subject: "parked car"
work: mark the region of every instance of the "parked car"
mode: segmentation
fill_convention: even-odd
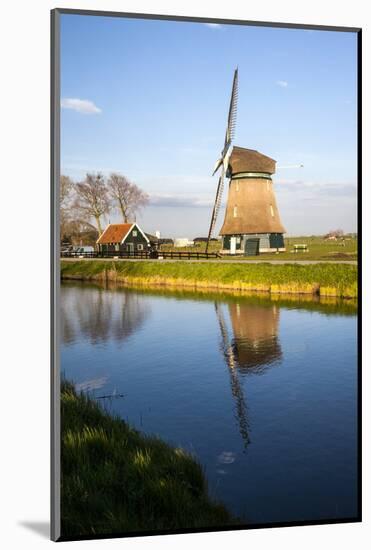
[[[71,255],[74,256],[82,256],[96,252],[93,246],[81,246],[83,247],[78,247],[75,251],[71,252]]]
[[[61,247],[61,255],[64,256],[68,256],[72,255],[72,253],[76,252],[79,247],[70,245],[69,246],[65,246]]]

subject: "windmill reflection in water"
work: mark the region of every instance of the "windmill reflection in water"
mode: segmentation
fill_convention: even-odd
[[[249,429],[248,408],[245,397],[242,378],[247,375],[260,375],[267,371],[271,366],[278,363],[282,356],[282,352],[278,336],[279,326],[279,309],[275,304],[265,306],[257,305],[242,300],[238,302],[231,302],[228,306],[231,326],[230,330],[221,303],[215,301],[215,309],[221,335],[221,349],[229,372],[232,395],[235,402],[235,415],[245,451],[250,441]]]

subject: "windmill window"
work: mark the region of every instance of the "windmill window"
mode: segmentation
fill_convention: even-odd
[[[274,210],[272,205],[270,205],[271,216],[274,217]]]
[[[237,206],[234,206],[233,213],[233,217],[237,217]]]

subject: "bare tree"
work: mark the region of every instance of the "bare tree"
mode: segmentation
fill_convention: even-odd
[[[91,224],[82,219],[77,219],[74,217],[69,220],[66,230],[66,235],[71,244],[76,246],[89,245],[95,246],[98,237],[98,232],[96,228]]]
[[[109,193],[113,203],[120,212],[125,223],[129,221],[130,217],[134,216],[138,210],[146,205],[149,199],[148,195],[144,192],[136,185],[132,183],[124,176],[118,173],[111,173],[107,183]]]
[[[74,206],[76,210],[80,213],[80,218],[87,222],[92,219],[96,221],[99,237],[102,233],[101,217],[109,213],[110,209],[110,203],[108,191],[104,177],[101,173],[95,174],[87,173],[84,181],[76,184],[75,186],[76,192],[76,200]]]
[[[329,233],[325,235],[325,238],[330,239],[335,239],[340,238],[344,236],[344,231],[341,229],[337,229],[329,231]]]
[[[68,230],[68,226],[71,220],[71,205],[72,195],[74,184],[71,178],[65,175],[61,175],[60,182],[60,198],[59,196],[60,204],[60,237],[62,242],[67,234]]]
[[[61,175],[60,182],[60,206],[67,206],[66,204],[70,198],[73,187],[73,182],[71,178],[69,176]]]

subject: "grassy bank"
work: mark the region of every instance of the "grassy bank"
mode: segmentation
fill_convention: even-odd
[[[273,294],[298,293],[319,294],[323,296],[333,296],[349,298],[356,298],[358,293],[357,288],[357,266],[342,264],[310,264],[306,265],[290,264],[237,264],[182,262],[154,262],[140,261],[136,262],[101,260],[83,260],[79,261],[61,261],[61,279],[93,280],[104,281],[116,281],[128,284],[143,285],[147,287],[161,285],[184,287],[218,289],[232,289],[246,291],[264,291]]]
[[[128,426],[125,422],[105,412],[97,403],[86,396],[75,392],[73,385],[62,381],[61,394],[62,441],[62,478],[61,495],[62,533],[64,537],[144,531],[186,529],[225,526],[236,522],[222,505],[212,502],[208,496],[206,483],[201,466],[186,451],[169,446],[157,438],[146,436]]]

